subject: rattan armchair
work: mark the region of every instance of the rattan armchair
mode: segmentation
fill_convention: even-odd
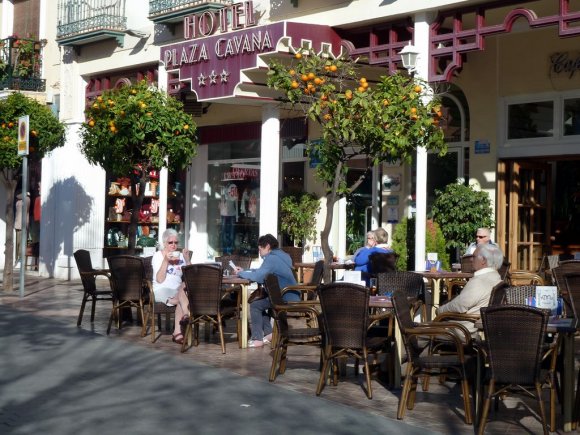
[[[521,305],[500,305],[481,309],[482,319],[486,340],[486,346],[490,373],[488,390],[486,394],[478,431],[480,435],[484,433],[492,397],[496,397],[514,391],[514,387],[537,399],[539,405],[544,435],[548,434],[543,401],[541,397],[542,384],[548,383],[554,391],[553,373],[542,371],[541,366],[543,355],[544,341],[549,316],[548,311]],[[533,386],[533,392],[528,388]]]
[[[397,261],[398,255],[393,252],[386,253],[380,252],[375,252],[369,255],[369,272],[373,275],[380,273],[384,273],[393,272],[397,271],[396,263]]]
[[[113,295],[113,306],[108,325],[107,334],[109,334],[112,324],[114,318],[117,318],[118,328],[120,330],[122,325],[121,318],[121,310],[126,309],[137,308],[142,327],[141,336],[145,336],[146,326],[146,320],[145,309],[148,289],[148,285],[145,272],[144,263],[140,257],[125,255],[114,256],[108,257],[110,272],[109,278]]]
[[[366,381],[365,392],[368,398],[372,400],[372,391],[369,361],[369,355],[376,355],[387,350],[388,337],[368,337],[368,328],[371,322],[369,318],[369,289],[354,283],[336,282],[322,285],[318,290],[322,310],[323,326],[325,343],[323,351],[323,363],[316,394],[320,395],[325,385],[331,369],[334,375],[334,385],[338,383],[337,370],[337,360],[343,358],[354,357],[356,362],[355,369],[358,376],[359,361],[363,362]]]
[[[564,275],[574,273],[580,273],[580,260],[570,260],[566,261],[561,261],[558,266],[551,269],[553,279],[559,290],[561,294],[566,305],[566,312],[573,312],[574,308],[565,282]]]
[[[320,260],[315,263],[311,279],[308,283],[300,283],[295,285],[287,286],[281,290],[282,295],[289,291],[299,291],[302,295],[301,300],[315,300],[317,297],[316,291],[318,287],[322,282],[323,277],[324,273],[324,260]]]
[[[472,418],[469,381],[466,370],[466,365],[471,356],[465,354],[464,346],[472,340],[468,331],[459,324],[443,322],[432,322],[428,324],[414,324],[411,315],[411,307],[405,293],[396,292],[393,296],[393,304],[397,321],[400,328],[407,356],[407,362],[405,379],[397,413],[397,419],[404,419],[405,409],[413,410],[414,406],[418,377],[422,375],[427,377],[439,373],[447,376],[449,371],[453,371],[460,379],[464,404],[466,424],[472,424]],[[446,340],[448,347],[453,345],[453,352],[431,354],[427,345],[431,339]]]
[[[282,299],[282,295],[277,276],[273,274],[268,274],[264,284],[268,293],[271,305],[271,312],[275,322],[272,346],[274,350],[274,353],[270,372],[269,381],[272,382],[276,379],[277,374],[283,374],[286,369],[286,359],[288,346],[299,345],[304,345],[320,347],[322,342],[318,319],[319,312],[312,303],[305,301],[287,303]],[[297,327],[288,323],[288,315],[299,313],[306,319],[310,320],[303,326]]]
[[[83,297],[77,321],[77,326],[81,326],[84,310],[89,297],[91,300],[91,323],[94,322],[95,310],[96,302],[102,300],[113,301],[112,289],[99,290],[96,285],[96,276],[104,276],[109,277],[109,270],[104,269],[98,270],[93,268],[89,251],[81,249],[74,252],[74,256],[81,279],[83,287]]]
[[[421,313],[421,318],[426,320],[425,289],[425,283],[423,277],[417,273],[404,271],[389,272],[377,274],[377,290],[379,295],[392,294],[397,291],[401,291],[405,293],[412,307],[413,317],[419,312]]]
[[[508,272],[507,277],[508,282],[513,286],[530,285],[544,285],[544,279],[536,273],[524,271],[511,271],[513,272]]]
[[[190,317],[184,335],[184,339],[181,351],[185,352],[193,343],[196,347],[199,343],[199,323],[206,322],[217,326],[219,334],[222,352],[224,355],[226,352],[223,330],[221,305],[222,291],[222,268],[220,264],[193,264],[182,267],[183,277],[189,302]]]

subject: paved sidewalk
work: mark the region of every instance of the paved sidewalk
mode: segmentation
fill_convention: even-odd
[[[90,305],[86,309],[81,328],[75,327],[82,295],[80,282],[39,278],[33,274],[26,274],[25,298],[19,299],[17,290],[12,293],[0,292],[0,433],[27,434],[31,433],[72,434],[112,433],[116,429],[133,434],[157,433],[166,429],[174,433],[319,433],[430,433],[473,434],[473,428],[463,422],[463,404],[456,384],[432,381],[428,392],[418,389],[415,409],[406,412],[403,424],[395,419],[400,389],[389,390],[373,379],[373,400],[367,399],[360,385],[361,377],[353,376],[352,363],[337,386],[328,385],[319,398],[314,393],[319,374],[317,350],[310,347],[301,346],[289,348],[287,370],[272,383],[267,381],[273,353],[268,349],[238,349],[234,322],[229,322],[226,331],[226,354],[222,355],[217,334],[182,354],[166,332],[152,345],[150,335],[140,338],[140,327],[129,326],[105,336],[111,304],[105,300],[97,304],[95,323],[90,323]],[[541,432],[536,402],[515,397],[501,401],[499,413],[492,412],[485,432],[492,434],[528,434]],[[107,279],[98,282],[101,287],[109,286]]]

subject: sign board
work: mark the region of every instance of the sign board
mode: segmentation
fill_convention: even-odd
[[[476,140],[475,143],[475,154],[489,154],[490,152],[490,142],[487,140]]]
[[[18,156],[24,156],[29,154],[29,114],[18,118]]]

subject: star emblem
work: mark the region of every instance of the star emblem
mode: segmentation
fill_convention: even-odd
[[[214,70],[212,70],[210,75],[208,77],[210,80],[210,85],[214,85],[217,84],[217,80],[218,76],[216,75]]]
[[[206,82],[207,77],[202,74],[204,73],[200,73],[200,75],[198,77],[198,85],[201,86],[206,86]]]
[[[223,69],[220,75],[221,81],[221,83],[226,83],[228,82],[228,78],[230,74],[230,73]]]

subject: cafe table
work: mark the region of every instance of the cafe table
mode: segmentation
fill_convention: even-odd
[[[442,283],[449,280],[458,279],[465,279],[467,280],[473,277],[473,273],[464,272],[442,271],[417,271],[415,272],[430,280],[432,284],[431,286],[432,292],[431,319],[435,318],[436,314],[436,307],[438,307],[440,303],[440,295]]]
[[[294,264],[295,269],[296,267],[297,272],[297,276],[298,282],[303,282],[303,269],[315,269],[315,262],[299,262]],[[347,270],[354,269],[354,263],[344,263],[334,262],[330,264],[330,268],[332,271],[333,276],[332,277],[333,281],[336,279],[335,274],[336,270],[342,270],[340,269]]]
[[[575,383],[574,338],[576,331],[576,320],[573,318],[550,318],[546,331],[549,333],[557,333],[561,334],[562,338],[561,342],[563,359],[563,363],[561,385],[563,426],[564,432],[571,432],[576,422],[574,420],[574,389]],[[476,405],[475,409],[476,417],[473,421],[478,425],[479,413],[479,387],[476,387]],[[483,330],[483,322],[479,320],[474,324],[479,330]],[[479,363],[478,366],[478,376],[477,383],[479,384],[481,377],[479,374]]]
[[[247,348],[248,344],[248,317],[249,312],[248,295],[248,287],[251,282],[247,279],[241,278],[237,276],[234,275],[230,276],[224,276],[222,280],[222,284],[235,285],[240,285],[241,289],[241,338],[240,342],[241,348]]]

